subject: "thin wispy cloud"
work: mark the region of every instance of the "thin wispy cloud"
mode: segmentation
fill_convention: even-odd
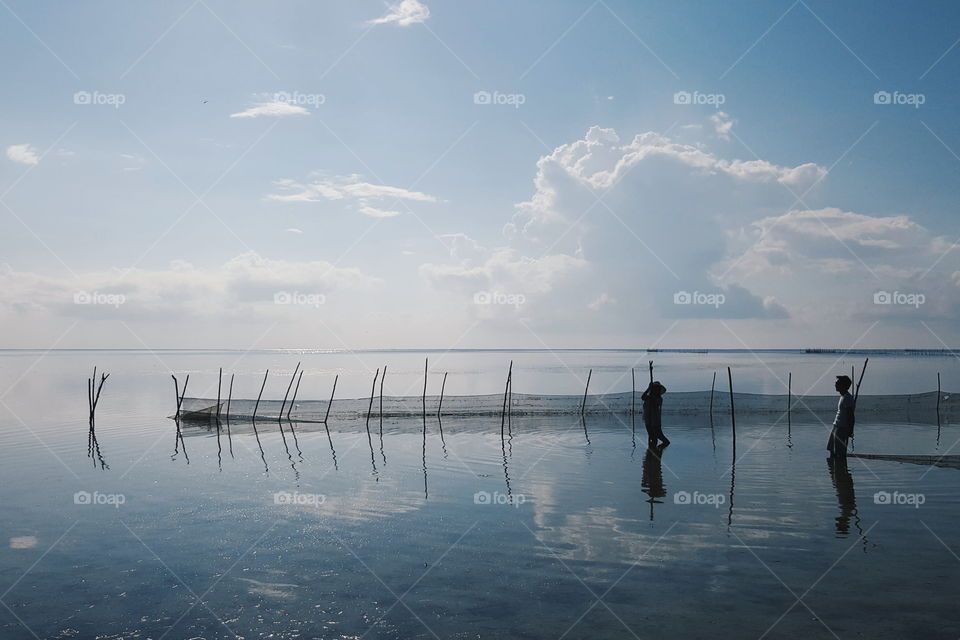
[[[229,115],[232,118],[253,118],[261,116],[279,117],[295,115],[309,115],[310,111],[303,106],[281,101],[273,101],[269,102],[263,102],[255,104],[243,111]]]
[[[365,181],[360,175],[330,176],[315,172],[307,183],[288,179],[275,181],[278,191],[267,196],[269,200],[281,202],[304,202],[343,201],[351,205],[357,212],[367,216],[381,218],[398,216],[401,212],[391,207],[402,201],[433,203],[439,201],[436,197],[426,193],[387,185],[378,185]]]
[[[40,158],[35,148],[28,144],[21,144],[17,145],[11,145],[6,148],[6,154],[7,158],[16,163],[27,165],[35,165],[39,164]]]
[[[391,6],[386,14],[379,18],[369,21],[370,24],[395,24],[398,26],[408,26],[414,24],[425,22],[430,16],[429,8],[417,0],[401,0],[401,2]]]

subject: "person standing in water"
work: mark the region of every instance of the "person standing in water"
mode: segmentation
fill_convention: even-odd
[[[855,401],[849,391],[853,383],[850,377],[844,375],[836,376],[835,389],[840,395],[837,411],[830,436],[826,447],[830,453],[830,457],[846,457],[848,441],[853,435],[855,420]]]
[[[642,401],[644,423],[648,434],[648,445],[656,448],[658,440],[662,442],[663,446],[669,445],[670,442],[663,433],[661,425],[662,401],[663,394],[666,393],[666,388],[658,381],[652,381],[644,392],[641,397]]]

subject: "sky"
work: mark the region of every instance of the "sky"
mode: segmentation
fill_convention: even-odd
[[[528,0],[279,1],[173,0],[161,3],[73,2],[50,5],[26,0],[0,0],[0,82],[6,91],[0,112],[0,348],[658,348],[957,347],[960,298],[957,209],[960,193],[960,88],[960,6],[949,3],[782,1],[685,2]]]

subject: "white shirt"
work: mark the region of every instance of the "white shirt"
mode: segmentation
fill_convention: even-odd
[[[839,399],[837,411],[833,424],[835,428],[840,428],[851,429],[853,425],[854,404],[854,400],[852,395],[848,393],[843,393]]]

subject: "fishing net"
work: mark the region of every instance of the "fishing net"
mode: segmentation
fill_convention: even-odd
[[[220,418],[238,420],[287,418],[301,422],[323,422],[329,412],[329,420],[344,420],[371,417],[416,417],[441,413],[443,417],[500,416],[505,407],[503,394],[444,396],[441,401],[439,396],[374,396],[372,404],[370,398],[334,399],[331,404],[326,400],[299,400],[293,404],[277,400],[232,399],[220,402]],[[861,395],[857,404],[857,415],[885,421],[938,420],[949,422],[960,404],[960,396],[944,392],[894,395]],[[760,414],[781,415],[790,407],[792,416],[812,412],[831,420],[838,403],[838,395],[816,395],[796,396],[743,393],[733,393],[736,414]],[[542,395],[513,393],[506,407],[513,416],[577,415],[585,401],[583,395]],[[730,396],[726,393],[703,391],[666,393],[662,407],[663,414],[699,415],[711,412],[718,415],[730,414]],[[640,391],[588,395],[583,410],[588,415],[642,413]],[[216,419],[217,399],[184,398],[181,411],[181,419],[199,421]]]

